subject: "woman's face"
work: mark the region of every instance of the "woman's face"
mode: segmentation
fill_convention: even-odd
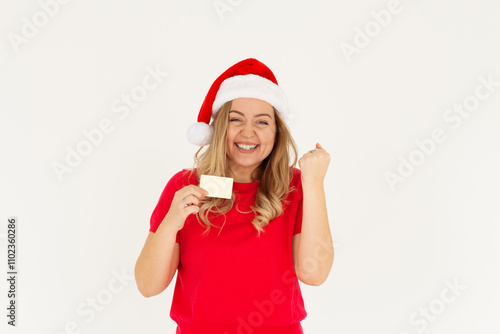
[[[227,144],[227,154],[230,170],[237,176],[242,177],[246,176],[249,177],[251,173],[271,152],[274,146],[276,134],[276,124],[273,106],[268,103],[261,100],[249,98],[240,98],[232,101],[232,105],[228,115]]]

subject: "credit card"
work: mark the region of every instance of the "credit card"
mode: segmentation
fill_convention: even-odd
[[[232,192],[233,182],[233,178],[222,177],[206,175],[201,175],[200,182],[200,187],[208,191],[209,194],[206,196],[215,197],[229,199],[231,198]]]

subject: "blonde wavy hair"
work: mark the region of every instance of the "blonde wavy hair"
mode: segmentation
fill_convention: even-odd
[[[286,124],[273,106],[276,123],[276,135],[274,147],[271,152],[252,173],[252,181],[260,180],[255,202],[251,209],[256,215],[252,222],[260,237],[261,232],[265,232],[264,228],[273,219],[281,215],[283,211],[283,202],[292,189],[288,187],[293,176],[293,168],[297,162],[297,147]],[[194,167],[191,174],[196,170],[196,176],[199,183],[201,175],[208,175],[229,177],[229,166],[226,151],[227,132],[229,115],[231,109],[232,101],[225,103],[217,113],[212,123],[214,131],[210,144],[203,153],[203,146],[197,151],[194,157]],[[206,227],[204,234],[208,233],[211,227],[209,216],[214,215],[223,215],[231,209],[235,201],[235,196],[233,192],[231,199],[226,199],[210,197],[205,197],[200,203],[200,209],[197,215],[198,222]]]

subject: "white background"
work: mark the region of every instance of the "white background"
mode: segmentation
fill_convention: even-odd
[[[204,97],[214,79],[228,67],[245,58],[254,57],[269,65],[286,91],[295,117],[288,123],[302,155],[319,142],[332,156],[325,184],[329,217],[335,245],[335,259],[329,279],[318,288],[301,284],[308,317],[302,322],[305,333],[392,333],[477,333],[500,334],[499,244],[500,202],[499,114],[500,100],[500,5],[498,1],[402,0],[383,28],[371,13],[387,9],[391,1],[230,1],[232,9],[219,14],[211,0],[157,1],[69,1],[49,18],[38,1],[2,1],[0,11],[1,60],[0,91],[0,140],[1,154],[0,221],[1,268],[6,269],[6,228],[8,215],[19,217],[18,240],[18,328],[6,326],[7,281],[0,282],[1,326],[9,333],[175,333],[175,324],[169,317],[174,284],[161,294],[148,299],[139,294],[133,278],[133,269],[148,232],[150,215],[168,179],[181,168],[192,167],[195,148],[185,138],[186,128],[195,120]],[[65,165],[68,147],[73,150],[86,139],[83,132],[94,129],[107,117],[114,127],[78,165],[58,179],[53,168],[54,161]],[[385,178],[387,172],[397,173],[401,158],[418,157],[416,141],[428,140],[435,129],[440,127],[447,139],[437,145],[403,181],[391,188]],[[169,73],[126,117],[113,111],[112,102],[141,85],[149,67]],[[481,76],[498,84],[456,129],[442,117],[454,105],[472,101]],[[112,297],[92,319],[87,302],[98,297]],[[28,21],[40,25],[19,46],[12,42],[14,35],[22,39]],[[349,57],[341,51],[342,42],[359,48]],[[364,46],[359,32],[367,29],[371,36]],[[446,281],[461,286],[455,295],[447,286]],[[124,278],[121,285],[112,278],[121,271]],[[109,293],[110,281],[120,292]],[[429,308],[428,321],[420,312]]]

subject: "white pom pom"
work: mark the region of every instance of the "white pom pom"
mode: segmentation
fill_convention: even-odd
[[[211,140],[213,133],[213,127],[203,122],[197,122],[199,123],[194,123],[190,125],[187,131],[187,137],[190,142],[195,145],[200,146],[204,146],[209,144]]]

